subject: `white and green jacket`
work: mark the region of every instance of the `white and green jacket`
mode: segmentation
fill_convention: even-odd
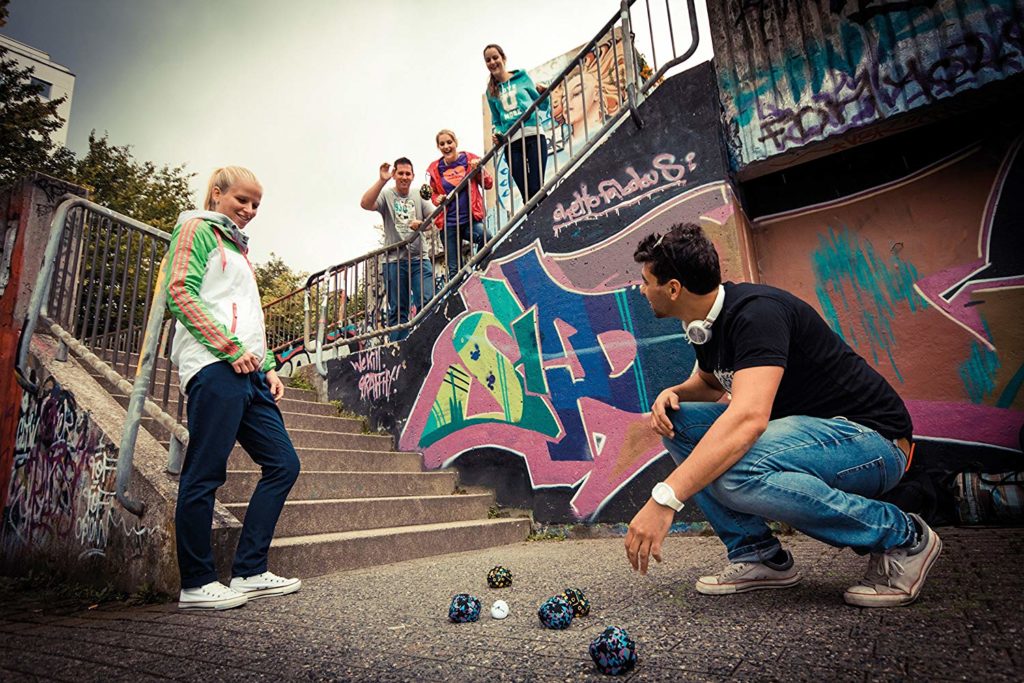
[[[237,227],[223,214],[206,211],[187,211],[180,215],[172,236],[168,255],[167,276],[168,306],[177,321],[171,355],[172,362],[178,367],[180,385],[184,393],[190,379],[205,366],[221,361],[234,362],[247,350],[262,360],[262,370],[275,369],[275,358],[267,349],[263,311],[254,273],[246,255],[247,246]]]

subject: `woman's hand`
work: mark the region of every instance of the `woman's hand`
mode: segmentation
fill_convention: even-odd
[[[468,165],[470,172],[475,171],[480,164],[480,158],[474,158],[469,161]]]
[[[283,383],[274,370],[271,370],[266,373],[266,379],[268,387],[275,402],[279,402],[284,397],[285,389]]]
[[[246,374],[260,370],[260,361],[255,355],[246,350],[238,359],[231,363],[232,367],[237,374]]]
[[[536,83],[538,84],[535,84],[538,94],[543,95],[548,89],[546,84],[540,83]]]

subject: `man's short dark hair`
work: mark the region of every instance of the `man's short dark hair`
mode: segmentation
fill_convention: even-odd
[[[717,251],[700,226],[694,223],[678,223],[661,235],[651,234],[639,242],[633,257],[637,263],[648,264],[651,272],[661,285],[675,278],[689,291],[698,295],[706,294],[714,290],[721,282],[721,273]]]
[[[410,166],[410,168],[414,170],[413,164],[411,160],[403,156],[395,160],[393,164],[393,168],[397,171],[397,167],[401,164]]]

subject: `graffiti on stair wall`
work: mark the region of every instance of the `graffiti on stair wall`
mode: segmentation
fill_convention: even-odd
[[[811,0],[803,3],[784,0],[732,0],[710,3],[719,88],[735,168],[901,114],[1024,72],[1024,0],[920,0],[913,2],[882,0]]]
[[[51,377],[41,384],[38,395],[23,393],[16,433],[13,470],[0,529],[0,546],[7,557],[44,547],[63,547],[83,558],[104,554],[112,531],[125,534],[129,547],[139,547],[151,530],[137,524],[135,518],[122,513],[115,500],[117,449],[91,420],[89,413],[79,408],[72,393],[61,386]]]
[[[753,220],[755,245],[764,280],[817,303],[830,325],[897,388],[909,406],[917,437],[1015,450],[1020,447],[1019,436],[1024,419],[1024,266],[1024,153],[1024,137],[1013,140],[983,140],[899,178],[841,198]],[[807,254],[807,259],[794,259],[793,254]]]

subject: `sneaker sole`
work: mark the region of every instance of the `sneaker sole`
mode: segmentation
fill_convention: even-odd
[[[301,588],[302,584],[301,580],[295,583],[283,587],[260,589],[249,591],[243,591],[244,596],[251,600],[272,597],[277,597],[287,595],[296,592]]]
[[[769,589],[782,589],[794,587],[801,582],[802,576],[798,574],[793,577],[787,579],[751,581],[741,584],[712,584],[696,582],[696,590],[700,593],[706,595],[722,595]]]
[[[178,602],[178,609],[221,610],[231,609],[245,605],[248,601],[248,596],[243,595],[238,598],[234,598],[229,600],[192,602]]]
[[[927,561],[918,584],[917,592],[907,595],[878,595],[844,592],[844,601],[849,605],[861,607],[894,607],[907,605],[913,603],[918,597],[930,570],[940,555],[943,547],[941,538],[932,530],[936,543],[930,557]]]

